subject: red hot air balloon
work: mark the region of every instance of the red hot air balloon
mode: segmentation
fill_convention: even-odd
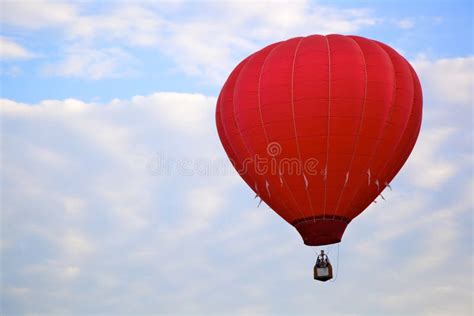
[[[422,91],[417,75],[409,63],[393,49],[383,43],[357,36],[329,35],[314,35],[306,37],[298,37],[270,45],[244,59],[231,73],[222,89],[217,103],[216,120],[219,137],[226,152],[239,174],[261,199],[285,220],[296,228],[306,245],[315,246],[340,242],[347,225],[373,202],[399,171],[412,151],[420,130],[422,114]]]

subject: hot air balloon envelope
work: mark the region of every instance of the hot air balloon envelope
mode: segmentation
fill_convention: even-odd
[[[374,201],[402,167],[412,150],[420,130],[422,114],[422,92],[416,73],[408,62],[392,48],[380,42],[357,36],[329,35],[313,35],[294,38],[269,45],[246,58],[233,70],[222,89],[217,102],[216,119],[218,133],[224,149],[242,178],[261,199],[285,220],[296,228],[306,245],[321,245],[339,242],[348,224]]]

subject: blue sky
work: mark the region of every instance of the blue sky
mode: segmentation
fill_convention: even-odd
[[[227,2],[0,2],[1,114],[1,312],[6,315],[130,315],[153,314],[186,315],[315,315],[472,315],[473,125],[473,9],[471,1],[357,1]],[[355,34],[383,41],[398,50],[412,63],[421,79],[424,95],[424,119],[420,137],[410,160],[384,194],[386,201],[380,200],[350,224],[340,245],[327,247],[332,259],[339,262],[337,281],[325,284],[315,283],[311,277],[315,249],[304,246],[297,232],[263,204],[258,209],[253,194],[229,166],[217,137],[213,119],[216,98],[227,75],[242,58],[265,45],[294,36],[332,33]]]

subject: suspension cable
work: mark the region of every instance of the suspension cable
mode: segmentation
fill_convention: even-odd
[[[339,249],[340,243],[338,243],[337,246],[337,257],[336,268],[336,272],[334,278],[329,282],[335,282],[338,276],[339,262]]]

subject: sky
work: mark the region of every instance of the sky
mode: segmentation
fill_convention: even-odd
[[[135,2],[98,2],[0,1],[0,117],[1,143],[0,188],[1,192],[0,311],[2,315],[408,315],[472,315],[473,281],[473,73],[473,6],[471,1],[379,1],[203,2],[199,1]],[[218,139],[214,118],[216,98],[231,69],[242,59],[266,45],[295,36],[333,33],[358,35],[385,42],[407,58],[418,73],[423,88],[424,106],[422,131],[410,159],[380,199],[350,224],[341,244],[325,247],[337,269],[335,282],[318,283],[311,278],[317,247],[306,247],[295,229],[258,201],[230,165]]]

